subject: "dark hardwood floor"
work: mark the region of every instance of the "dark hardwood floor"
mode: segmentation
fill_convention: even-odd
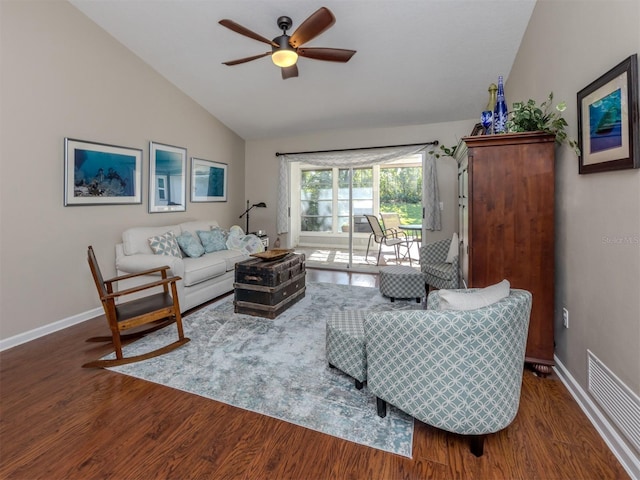
[[[110,352],[109,346],[84,342],[90,336],[109,334],[103,318],[97,318],[0,353],[0,479],[232,479],[428,479],[623,479],[629,477],[560,381],[555,378],[541,378],[525,371],[520,410],[514,422],[506,429],[486,439],[484,456],[478,459],[471,454],[466,439],[416,422],[412,460],[376,450],[183,392],[105,370],[82,369],[79,365]],[[308,280],[371,286],[376,286],[377,276],[308,269]]]

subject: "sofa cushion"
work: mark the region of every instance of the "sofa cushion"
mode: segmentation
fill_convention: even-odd
[[[225,274],[227,270],[226,265],[225,257],[214,253],[210,253],[197,258],[188,257],[183,260],[185,269],[183,278],[184,285],[188,287],[202,282],[221,275]]]
[[[499,283],[484,288],[471,291],[459,290],[447,290],[443,289],[439,290],[440,300],[440,310],[472,310],[488,306],[508,296],[510,291],[510,282],[506,279]]]
[[[196,232],[201,241],[203,246],[206,253],[209,253],[227,249],[226,242],[226,237],[224,232],[219,228],[215,228],[207,231],[197,230]]]
[[[185,231],[196,232],[197,230],[201,230],[206,231],[215,228],[219,227],[218,221],[213,220],[198,220],[186,222],[179,224],[181,231]]]
[[[155,254],[172,256],[180,258],[182,257],[181,251],[175,234],[170,231],[163,234],[154,236],[148,239],[151,248]]]
[[[213,253],[218,256],[225,259],[226,267],[226,271],[231,271],[235,269],[235,264],[242,261],[247,260],[248,256],[244,253],[236,250],[223,250]]]
[[[186,256],[196,258],[202,256],[205,252],[203,245],[200,242],[198,238],[188,231],[183,231],[176,239],[181,249],[186,255]]]
[[[451,263],[443,262],[438,262],[440,263],[424,264],[421,267],[423,272],[431,275],[434,277],[449,280],[453,279],[457,273],[455,266]]]
[[[172,226],[150,227],[137,227],[128,229],[122,233],[123,247],[125,255],[144,254],[154,254],[154,253],[149,244],[148,238],[163,234],[169,231],[173,232],[176,236],[180,234],[181,230],[177,224]]]

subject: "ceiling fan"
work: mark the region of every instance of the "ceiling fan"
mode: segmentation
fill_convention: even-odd
[[[332,12],[326,7],[322,7],[311,15],[289,36],[286,32],[293,25],[290,17],[282,16],[277,19],[277,25],[283,31],[282,35],[270,40],[228,19],[219,20],[220,24],[235,32],[258,41],[271,45],[271,51],[253,56],[225,62],[223,64],[231,66],[247,62],[271,55],[273,63],[281,68],[282,78],[286,79],[298,76],[297,60],[299,56],[312,59],[345,63],[355,54],[355,50],[327,48],[301,47],[306,43],[321,34],[335,23],[335,18]]]

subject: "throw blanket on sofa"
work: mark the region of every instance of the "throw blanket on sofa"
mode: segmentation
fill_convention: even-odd
[[[241,227],[235,225],[230,228],[226,243],[227,248],[231,250],[237,250],[249,255],[255,253],[263,252],[265,248],[260,238],[253,234],[245,234]]]

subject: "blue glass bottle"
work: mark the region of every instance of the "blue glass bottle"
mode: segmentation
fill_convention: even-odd
[[[505,99],[503,81],[503,77],[499,75],[498,80],[498,90],[497,101],[494,109],[493,128],[494,133],[506,133],[507,129],[506,128],[508,113],[507,105]]]

